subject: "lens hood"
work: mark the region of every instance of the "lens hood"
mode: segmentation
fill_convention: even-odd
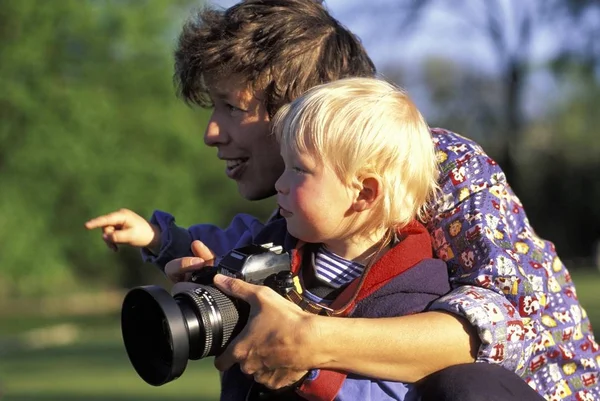
[[[176,300],[162,287],[153,285],[134,287],[126,295],[122,303],[121,322],[122,336],[129,359],[139,376],[150,385],[160,386],[181,376],[187,365],[189,353],[189,339],[183,314]]]

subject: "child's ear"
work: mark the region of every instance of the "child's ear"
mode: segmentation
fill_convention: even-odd
[[[361,178],[361,183],[358,194],[353,203],[353,211],[359,212],[370,209],[377,204],[382,194],[382,184],[379,177],[373,175],[369,175]]]

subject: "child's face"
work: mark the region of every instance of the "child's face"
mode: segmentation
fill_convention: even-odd
[[[228,177],[236,181],[240,195],[249,200],[259,200],[275,194],[274,183],[283,171],[283,164],[279,152],[279,146],[274,138],[270,133],[270,121],[265,104],[249,91],[233,84],[223,83],[214,87],[210,92],[214,107],[204,135],[204,141],[207,146],[217,147],[219,159],[227,161],[225,171]]]
[[[287,228],[291,235],[306,242],[315,243],[330,243],[348,237],[347,227],[353,200],[352,192],[327,165],[320,165],[310,156],[306,154],[292,154],[292,152],[282,152],[285,168],[284,172],[274,185],[277,191],[277,199],[281,214],[287,221]]]

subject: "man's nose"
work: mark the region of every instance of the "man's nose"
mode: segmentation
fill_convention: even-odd
[[[224,144],[228,141],[228,137],[224,128],[214,116],[210,119],[204,134],[204,141],[207,146],[215,146],[219,145]]]

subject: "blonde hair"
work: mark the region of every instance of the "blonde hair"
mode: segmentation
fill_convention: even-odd
[[[383,184],[381,201],[373,209],[381,218],[362,228],[363,232],[368,233],[381,228],[401,228],[416,218],[424,221],[428,215],[427,204],[436,194],[438,171],[434,147],[429,128],[421,114],[404,90],[382,80],[373,78],[346,78],[314,87],[289,104],[283,106],[273,118],[273,130],[284,151],[303,153],[307,152],[321,165],[327,164],[345,185],[358,188],[364,175],[371,174],[378,176]]]

